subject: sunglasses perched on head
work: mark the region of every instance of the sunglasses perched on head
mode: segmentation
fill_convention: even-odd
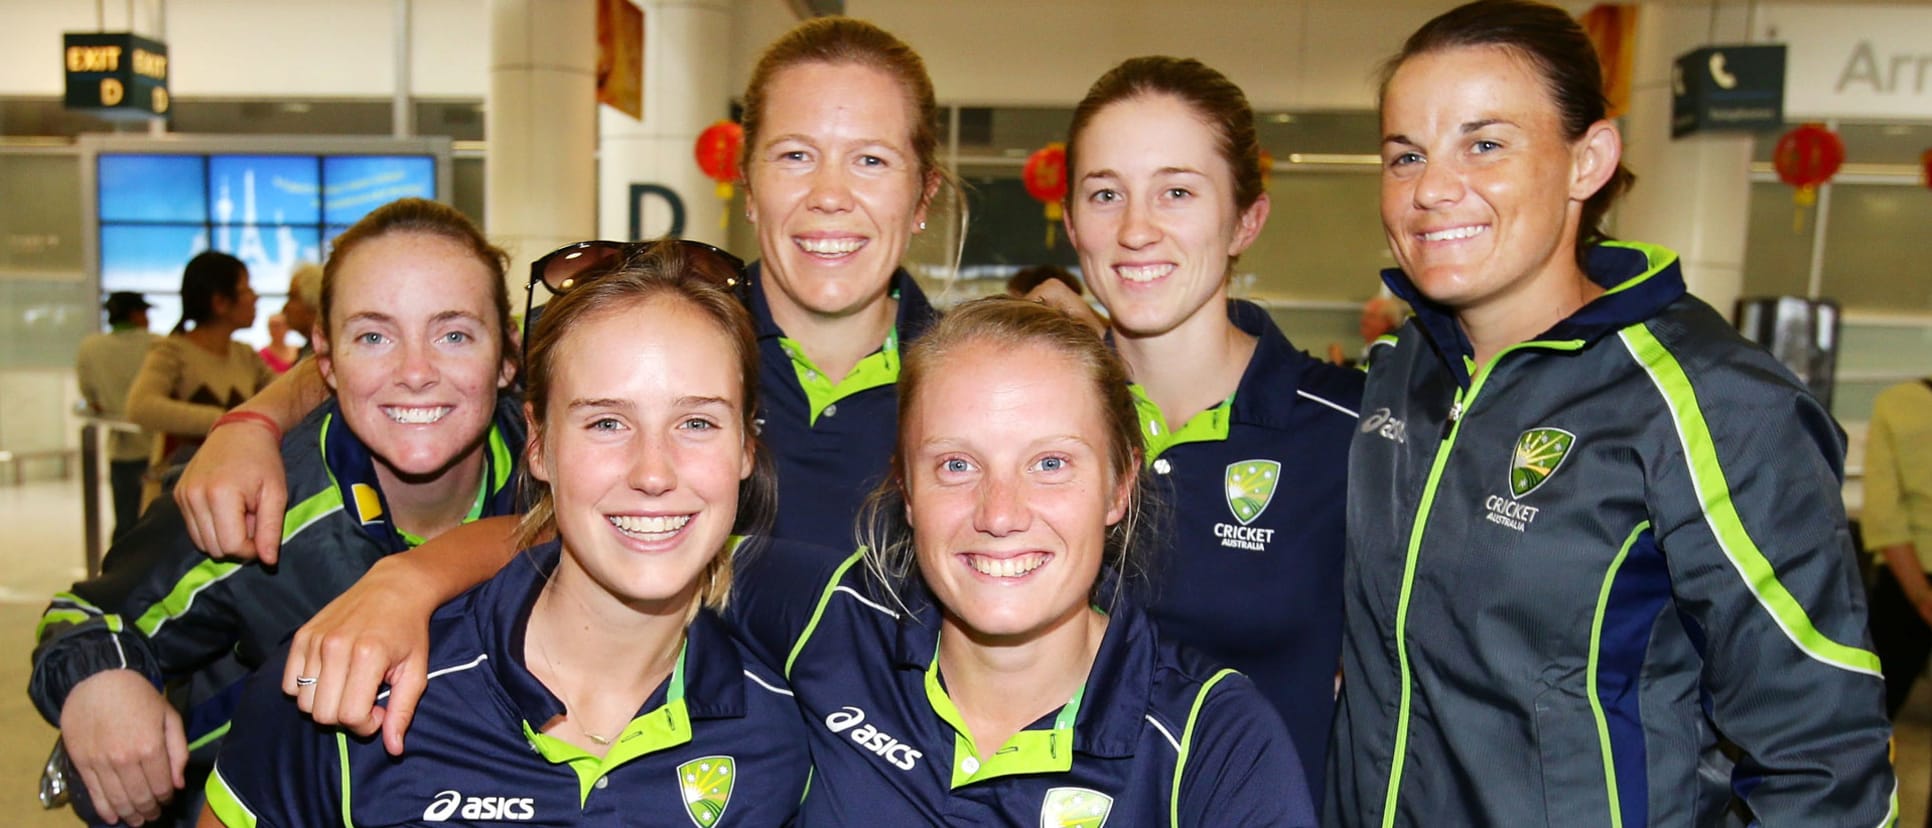
[[[577,242],[557,249],[533,262],[526,288],[526,302],[523,323],[523,357],[527,364],[530,333],[535,323],[535,316],[542,308],[532,308],[535,286],[542,283],[552,296],[558,296],[620,268],[638,252],[657,244],[677,244],[688,255],[698,258],[710,258],[725,264],[725,268],[692,268],[691,272],[708,277],[726,272],[716,286],[739,296],[746,282],[746,264],[741,258],[714,246],[693,240],[668,238],[648,241],[628,242],[597,240]]]

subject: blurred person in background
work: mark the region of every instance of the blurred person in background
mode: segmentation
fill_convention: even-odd
[[[286,343],[290,328],[283,313],[270,315],[268,322],[269,344],[261,349],[258,353],[271,370],[278,374],[286,373],[301,356],[299,349]]]
[[[324,271],[322,265],[311,262],[304,262],[296,267],[291,275],[289,292],[281,314],[289,330],[301,337],[303,342],[298,351],[298,358],[306,358],[313,354],[314,328],[319,318],[318,313],[322,280]]]
[[[275,376],[253,347],[233,339],[236,332],[254,325],[257,296],[249,285],[249,273],[244,262],[226,253],[206,251],[192,258],[184,270],[181,290],[182,318],[169,335],[154,343],[127,396],[127,418],[158,435],[152,457],[158,471],[186,460],[227,410],[243,402],[267,385]],[[144,500],[159,492],[158,483],[151,481]]]
[[[148,310],[151,306],[139,292],[111,292],[104,305],[110,331],[91,335],[81,341],[76,358],[76,370],[81,393],[91,416],[124,421],[129,391],[145,360],[148,350],[160,337],[149,330]],[[109,475],[115,519],[112,540],[119,540],[138,518],[142,480],[150,464],[151,435],[129,431],[113,431],[108,441]]]
[[[1861,522],[1864,546],[1883,562],[1871,598],[1871,631],[1885,677],[1888,713],[1896,717],[1932,653],[1932,563],[1932,378],[1888,387],[1877,396],[1866,439],[1863,507]]]

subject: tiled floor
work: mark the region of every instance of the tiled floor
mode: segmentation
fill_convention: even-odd
[[[28,703],[25,694],[35,620],[50,594],[76,580],[83,570],[82,510],[77,482],[27,484],[19,487],[0,486],[0,523],[7,540],[0,543],[0,734],[4,734],[5,749],[0,749],[0,825],[34,828],[78,825],[63,812],[41,812],[35,797],[38,776],[54,734]],[[1924,681],[1901,717],[1896,741],[1900,768],[1902,813],[1899,825],[1915,827],[1924,824],[1929,786],[1932,782],[1932,681]]]

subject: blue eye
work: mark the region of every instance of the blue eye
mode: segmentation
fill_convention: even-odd
[[[1068,464],[1068,459],[1061,457],[1046,457],[1038,461],[1037,466],[1043,471],[1056,471],[1063,470]]]
[[[689,430],[714,430],[719,426],[710,420],[698,417],[693,417],[682,422],[679,427]]]
[[[592,430],[599,431],[612,431],[617,430],[623,426],[616,418],[606,417],[601,417],[590,422],[588,427]]]
[[[955,473],[963,473],[970,470],[971,466],[968,462],[960,458],[950,458],[942,462],[942,467],[945,471]]]
[[[878,167],[886,165],[886,161],[878,156],[872,155],[864,155],[859,158],[859,163],[864,166]]]
[[[1483,139],[1476,141],[1473,145],[1473,149],[1478,152],[1487,152],[1501,148],[1501,144],[1495,141]]]
[[[1388,166],[1402,166],[1420,162],[1422,158],[1419,153],[1409,152],[1404,152],[1393,156],[1388,162]]]
[[[356,336],[355,341],[361,344],[373,345],[382,343],[383,339],[381,334],[374,332],[366,332]]]
[[[443,338],[445,341],[454,344],[459,344],[471,341],[472,337],[467,333],[459,331],[453,331],[446,334]]]

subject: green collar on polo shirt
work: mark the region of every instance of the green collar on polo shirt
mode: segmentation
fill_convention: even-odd
[[[836,386],[811,362],[802,345],[787,337],[780,337],[780,345],[790,360],[810,406],[810,424],[815,426],[820,414],[839,400],[865,390],[896,383],[900,372],[900,361],[897,325],[889,329],[882,347],[860,361]]]
[[[951,768],[951,788],[956,789],[969,784],[1009,775],[1064,772],[1072,767],[1074,726],[1084,697],[1085,685],[1084,680],[1068,703],[1062,707],[1049,730],[1020,730],[989,756],[977,749],[959,712],[942,685],[939,676],[937,649],[933,661],[925,673],[925,688],[929,702],[937,714],[955,730],[955,750]]]
[[[1231,410],[1236,395],[1232,393],[1218,405],[1194,415],[1179,430],[1169,430],[1165,416],[1158,405],[1140,384],[1130,384],[1129,389],[1132,394],[1145,445],[1144,463],[1151,464],[1166,450],[1180,444],[1196,442],[1216,442],[1226,440],[1229,432]]]
[[[688,636],[681,648],[667,687],[667,698],[663,705],[636,717],[613,739],[605,756],[600,758],[567,741],[536,731],[527,721],[522,724],[526,738],[542,757],[552,764],[568,764],[580,779],[580,808],[598,780],[617,768],[639,757],[688,743],[692,740],[692,726],[685,698],[685,668],[689,641]]]

